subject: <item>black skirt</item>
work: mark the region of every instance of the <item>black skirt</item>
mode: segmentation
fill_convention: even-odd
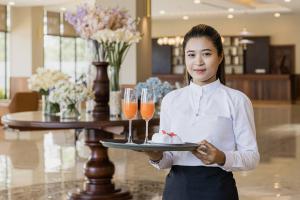
[[[228,172],[218,167],[192,166],[172,166],[172,167],[167,177],[164,191],[163,196],[163,200],[238,200],[238,194],[235,181],[231,172]]]

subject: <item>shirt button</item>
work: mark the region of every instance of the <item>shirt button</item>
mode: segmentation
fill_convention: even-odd
[[[196,114],[196,117],[200,116],[198,115],[200,114]]]

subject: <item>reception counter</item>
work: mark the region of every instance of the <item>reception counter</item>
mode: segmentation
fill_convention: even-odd
[[[289,75],[278,74],[278,75],[273,74],[271,75],[264,74],[249,74],[245,75],[226,75],[226,84],[230,87],[241,91],[245,93],[251,100],[256,101],[271,102],[275,102],[290,103],[292,99],[291,81],[291,76]]]
[[[230,87],[241,91],[245,93],[253,102],[276,103],[292,103],[292,84],[293,76],[285,74],[233,74],[226,74],[226,85]],[[178,81],[178,82],[183,83],[184,81],[184,75],[157,75],[160,79],[164,81],[168,81],[173,84]],[[297,93],[293,86],[293,95],[294,97]]]

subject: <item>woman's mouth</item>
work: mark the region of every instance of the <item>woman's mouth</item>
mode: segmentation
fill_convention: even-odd
[[[193,71],[197,73],[197,74],[201,74],[205,73],[206,69],[194,69]]]

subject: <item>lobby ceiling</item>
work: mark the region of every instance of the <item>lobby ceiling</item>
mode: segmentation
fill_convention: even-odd
[[[43,6],[54,5],[65,4],[72,3],[76,2],[79,3],[82,1],[80,0],[1,0],[0,3],[6,4],[10,4],[12,1],[14,5],[12,6]]]
[[[170,0],[152,0],[152,17],[155,19],[172,19],[181,18],[184,16],[189,16],[189,18],[206,17],[222,16],[226,16],[231,13],[235,15],[250,14],[272,14],[277,12],[283,14],[293,13],[300,12],[300,0],[290,0],[290,2],[286,2],[285,0],[182,0],[178,1]]]
[[[184,16],[188,16],[188,18],[227,16],[230,14],[234,14],[236,16],[246,14],[270,14],[279,13],[283,14],[300,13],[300,0],[152,0],[152,17],[155,19],[178,19]],[[44,6],[50,10],[71,9],[76,7],[79,3],[85,1],[83,0],[0,0],[1,3],[9,4],[9,2],[14,2],[14,6]],[[97,0],[84,0],[92,3]],[[110,0],[113,1],[118,1],[116,0]]]

